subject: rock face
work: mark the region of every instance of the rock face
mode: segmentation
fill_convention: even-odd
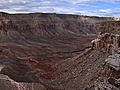
[[[119,51],[120,43],[120,22],[118,21],[119,22],[111,21],[112,22],[108,21],[110,22],[105,22],[101,23],[100,30],[98,37],[94,40],[92,42],[92,48],[95,49],[101,50],[105,52],[108,52],[109,54],[113,54],[117,53],[117,50],[119,53],[118,49]]]
[[[114,88],[119,88],[119,72],[112,66],[118,66],[118,64],[110,59],[106,60],[109,55],[120,54],[116,51],[120,48],[119,29],[119,22],[112,22],[109,21],[117,20],[119,19],[107,17],[93,17],[73,15],[49,14],[36,13],[32,14],[14,14],[0,13],[0,71],[0,83],[2,90],[81,90],[93,88],[100,88],[101,82],[99,81],[103,80],[108,83],[104,85],[108,85],[116,87]],[[109,26],[112,23],[114,24],[115,32],[112,31],[112,33],[107,32],[107,28],[104,24],[100,27],[100,23],[104,22]],[[99,27],[103,31],[98,36]],[[92,48],[90,42],[95,39],[92,43]],[[119,33],[116,35],[116,30]],[[108,24],[104,21],[108,21]],[[105,27],[104,30],[101,28]]]
[[[120,45],[120,35],[116,34],[105,33],[101,35],[98,35],[98,38],[92,41],[92,47],[93,49],[97,49],[102,51],[105,52],[109,52],[107,53],[112,54],[117,53],[115,52],[119,49]]]
[[[120,90],[120,81],[119,83],[120,79],[120,34],[118,29],[120,28],[118,27],[120,23],[120,22],[106,22],[103,24],[108,25],[113,25],[114,28],[115,29],[111,31],[111,28],[107,30],[107,26],[105,27],[104,25],[104,30],[100,30],[102,31],[102,35],[100,31],[100,35],[98,35],[98,38],[92,41],[92,49],[99,50],[101,51],[109,54],[107,58],[105,60],[105,64],[102,75],[100,76],[99,77],[94,83],[95,84],[90,87],[86,89],[89,90],[94,90],[92,89],[97,90]]]

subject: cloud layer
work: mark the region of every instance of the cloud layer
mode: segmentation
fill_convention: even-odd
[[[54,13],[71,14],[87,15],[96,16],[120,16],[120,7],[119,9],[120,0],[10,0],[4,1],[6,0],[0,0],[0,11],[11,13],[26,13],[37,12],[50,13]]]

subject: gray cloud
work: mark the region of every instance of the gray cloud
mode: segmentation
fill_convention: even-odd
[[[60,1],[64,1],[75,4],[80,3],[88,3],[100,1],[103,2],[115,3],[119,1],[120,1],[120,0],[62,0]]]
[[[39,12],[54,13],[75,14],[79,14],[95,16],[97,15],[98,16],[120,16],[120,11],[119,13],[120,8],[116,8],[116,10],[114,11],[108,8],[108,9],[92,10],[88,10],[82,7],[90,7],[95,8],[99,6],[94,6],[89,3],[100,1],[103,2],[116,3],[120,0],[53,0],[55,1],[51,0],[10,0],[4,1],[6,0],[0,0],[0,11],[4,11],[10,13],[22,13]]]

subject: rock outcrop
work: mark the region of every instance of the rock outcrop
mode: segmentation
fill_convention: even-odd
[[[109,52],[107,53],[112,54],[116,53],[120,46],[120,35],[118,34],[104,33],[105,34],[98,35],[98,38],[94,40],[92,40],[92,49],[96,49],[100,50],[104,52]]]
[[[94,90],[92,89],[97,90],[120,90],[120,37],[119,28],[120,22],[103,22],[105,23],[101,26],[104,27],[104,30],[101,29],[101,31],[99,35],[98,34],[98,38],[92,41],[92,49],[101,51],[107,53],[108,53],[108,57],[105,60],[105,64],[102,75],[100,76],[99,77],[94,83],[95,84],[90,87],[85,89],[90,90]],[[110,27],[114,28],[114,30],[107,28],[110,26],[108,25],[113,25]]]

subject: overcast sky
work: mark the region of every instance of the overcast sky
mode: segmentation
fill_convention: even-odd
[[[120,0],[0,0],[0,11],[4,12],[13,13],[29,13],[33,12],[31,13],[38,12],[49,13],[53,13],[70,14],[77,14],[81,15],[96,16],[115,16],[120,17]]]

